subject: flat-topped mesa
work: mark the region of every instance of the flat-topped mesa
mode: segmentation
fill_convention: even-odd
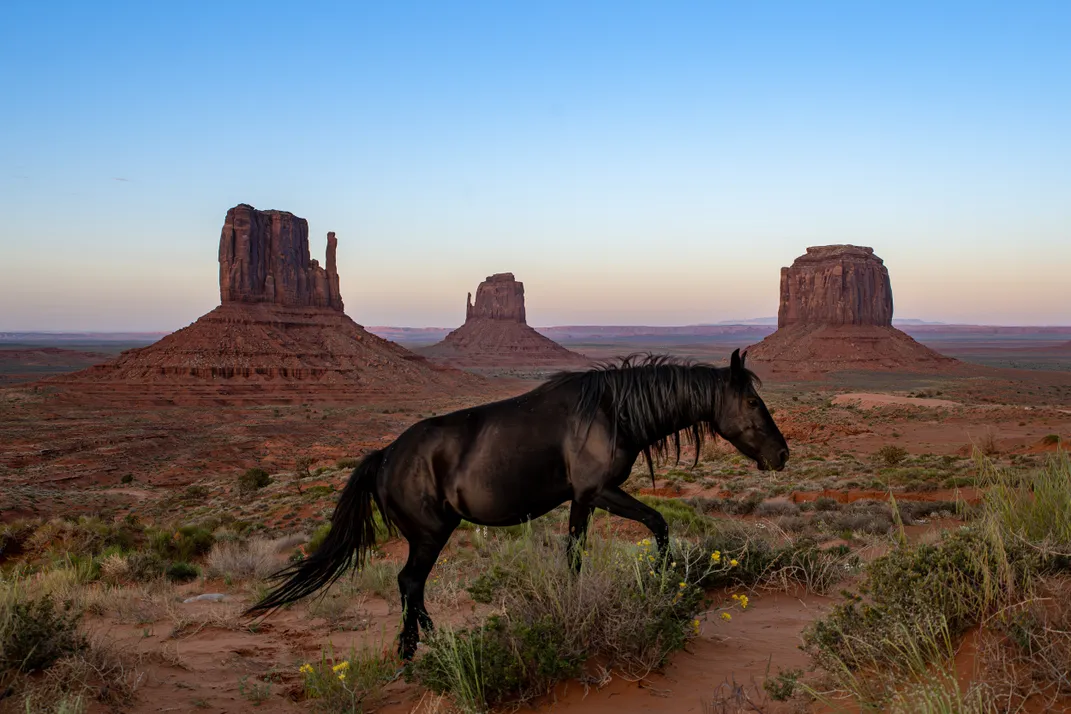
[[[516,280],[512,273],[500,273],[489,276],[477,288],[475,306],[472,301],[472,294],[468,293],[466,312],[466,322],[477,319],[501,320],[526,324],[523,283]]]
[[[849,370],[901,370],[931,372],[957,368],[957,362],[926,347],[892,326],[893,302],[889,271],[871,248],[846,245],[811,247],[781,272],[778,330],[747,350],[750,358],[770,373],[815,374]]]
[[[782,328],[798,325],[861,325],[890,326],[892,321],[893,303],[889,273],[882,260],[875,255],[872,248],[847,245],[831,245],[807,248],[807,253],[797,258],[792,265],[781,269],[780,302],[777,327]]]
[[[342,312],[344,308],[340,294],[336,260],[337,240],[334,233],[328,233],[326,270],[310,257],[307,220],[285,211],[259,211],[245,203],[228,210],[220,239],[219,254],[221,303],[267,303],[291,307],[323,307]]]

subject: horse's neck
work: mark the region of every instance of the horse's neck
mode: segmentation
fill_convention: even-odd
[[[647,443],[640,445],[645,447],[655,442],[666,438],[681,431],[689,429],[703,420],[703,415],[692,413],[692,404],[683,409],[677,410],[665,410],[670,413],[666,418],[645,424],[646,428],[642,437]],[[652,401],[657,399],[657,395],[650,395]]]

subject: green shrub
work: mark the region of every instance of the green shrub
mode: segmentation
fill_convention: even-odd
[[[62,657],[83,650],[87,645],[84,637],[79,630],[80,613],[71,609],[71,604],[67,603],[62,610],[55,605],[51,595],[30,598],[18,584],[7,585],[0,595],[0,673],[29,672],[46,669]]]
[[[495,615],[478,627],[459,631],[445,629],[433,636],[427,653],[416,662],[409,676],[435,692],[453,694],[460,704],[468,710],[482,711],[489,703],[506,701],[512,695],[547,692],[557,681],[578,675],[586,656],[584,652],[571,649],[569,639],[562,622],[548,615],[530,624]]]
[[[195,484],[187,487],[184,491],[184,499],[192,501],[203,501],[209,497],[209,489],[203,485]]]
[[[1055,434],[1050,434],[1043,437],[1042,442],[1045,445],[1055,445],[1060,443],[1061,439],[1059,435]]]
[[[191,580],[197,578],[201,572],[198,566],[185,562],[172,562],[167,568],[165,574],[170,580],[182,582]]]
[[[300,456],[295,459],[295,472],[301,477],[306,478],[311,475],[310,468],[314,461],[313,457],[307,456]]]
[[[238,483],[239,490],[243,493],[251,493],[269,485],[272,480],[269,474],[263,468],[255,467],[247,470],[239,476]]]
[[[134,479],[133,474],[128,473],[121,477],[120,482],[123,484],[128,484],[132,483]]]
[[[903,448],[897,445],[885,445],[876,452],[877,456],[884,462],[886,466],[893,467],[901,463],[907,456],[907,451]]]
[[[803,671],[799,668],[786,671],[779,671],[775,677],[767,677],[763,683],[763,689],[769,694],[770,698],[776,701],[785,701],[791,698],[795,692],[799,680],[803,675]]]
[[[901,547],[873,561],[867,568],[866,577],[857,594],[847,593],[845,602],[834,606],[828,615],[803,632],[804,646],[821,666],[830,671],[856,672],[882,662],[897,667],[906,653],[916,653],[918,643],[904,640],[910,635],[927,638],[939,629],[954,637],[976,623],[996,606],[1025,590],[1041,563],[1036,552],[1022,545],[1005,543],[992,532],[965,527],[945,535],[938,543]]]
[[[336,461],[335,465],[337,469],[355,469],[359,464],[361,459],[355,458],[343,458]]]

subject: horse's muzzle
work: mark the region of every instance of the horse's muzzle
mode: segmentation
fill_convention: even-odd
[[[774,460],[771,460],[761,457],[756,461],[759,471],[768,471],[770,470],[779,471],[783,470],[789,458],[789,452],[787,448],[783,448],[778,453]]]

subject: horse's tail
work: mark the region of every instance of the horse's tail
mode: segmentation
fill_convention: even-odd
[[[272,574],[271,580],[286,580],[243,613],[249,615],[266,613],[307,596],[337,580],[352,564],[362,568],[369,550],[374,546],[376,529],[373,507],[374,501],[388,530],[391,525],[379,500],[376,486],[377,476],[384,459],[384,450],[377,450],[367,455],[354,470],[340,497],[332,516],[330,529],[322,544],[303,560]]]

